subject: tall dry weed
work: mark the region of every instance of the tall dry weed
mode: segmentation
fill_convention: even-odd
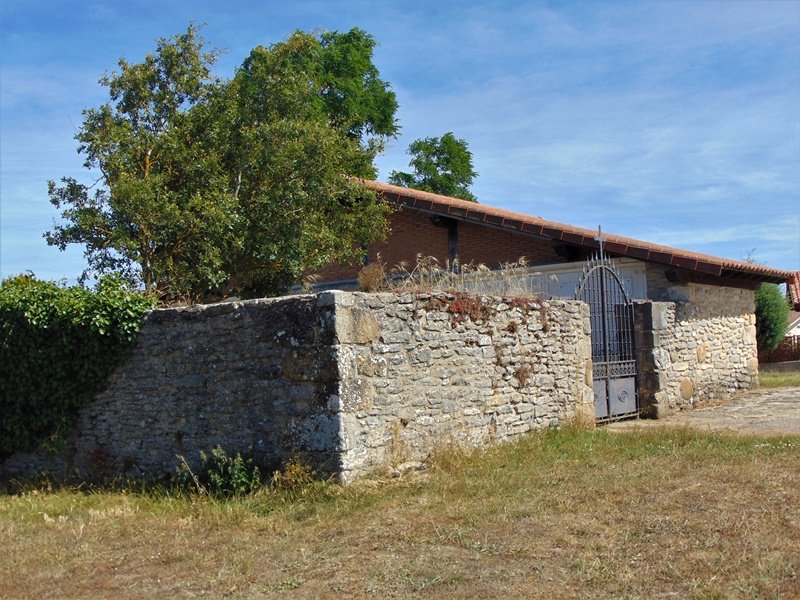
[[[544,276],[530,267],[523,256],[516,261],[501,264],[499,270],[493,270],[481,263],[470,263],[464,264],[447,262],[442,266],[436,257],[417,254],[413,266],[403,260],[387,272],[386,264],[382,262],[379,255],[376,261],[366,266],[358,273],[359,289],[369,292],[390,291],[409,291],[423,293],[459,291],[477,295],[490,295],[506,297],[527,297],[540,298],[545,295]]]

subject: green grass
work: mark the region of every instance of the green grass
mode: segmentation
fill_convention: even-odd
[[[759,385],[765,388],[788,387],[800,387],[800,371],[786,372],[773,372],[761,371],[759,374]]]
[[[0,597],[146,597],[207,595],[213,597],[372,597],[711,598],[792,597],[800,587],[800,438],[741,437],[657,428],[627,433],[565,429],[529,436],[516,443],[472,452],[446,446],[433,456],[428,471],[395,479],[372,478],[347,487],[317,482],[287,490],[266,489],[239,499],[223,501],[162,488],[140,492],[34,488],[20,494],[0,496],[0,538],[5,541],[0,563]]]

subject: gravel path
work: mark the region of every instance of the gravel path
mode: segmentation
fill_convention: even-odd
[[[680,412],[661,420],[637,420],[614,423],[607,426],[612,431],[641,427],[663,426],[694,427],[707,430],[724,431],[747,434],[774,435],[800,435],[800,388],[773,388],[747,391],[736,395],[730,400],[715,406]]]

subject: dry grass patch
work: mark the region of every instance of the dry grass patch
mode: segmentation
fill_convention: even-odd
[[[759,374],[759,386],[766,388],[789,387],[800,387],[800,371],[786,372],[773,372],[761,371]]]
[[[370,480],[345,488],[316,482],[291,491],[266,490],[238,500],[219,501],[163,491],[146,493],[51,491],[0,497],[0,531],[6,551],[0,556],[0,597],[67,597],[112,596],[119,598],[157,596],[272,597],[289,593],[297,597],[373,597],[710,598],[795,597],[800,587],[800,438],[742,438],[688,431],[654,430],[610,435],[604,431],[554,431],[484,451],[441,450],[426,473],[390,480]]]

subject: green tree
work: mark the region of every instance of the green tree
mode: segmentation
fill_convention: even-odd
[[[63,249],[70,243],[84,244],[89,268],[84,274],[119,271],[167,300],[239,293],[250,296],[281,293],[305,273],[333,261],[357,260],[362,246],[384,232],[386,209],[375,194],[363,189],[352,176],[374,177],[373,161],[388,137],[397,133],[395,96],[371,62],[375,39],[360,30],[315,36],[298,31],[274,46],[255,48],[231,80],[213,78],[210,71],[219,53],[206,50],[204,41],[193,24],[184,34],[158,41],[156,52],[137,65],[119,61],[120,70],[99,80],[108,89],[111,103],[84,112],[84,122],[76,137],[87,168],[100,173],[95,188],[65,177],[60,185],[49,182],[50,201],[60,210],[63,221],[46,234],[47,242]]]
[[[410,144],[407,153],[412,156],[409,164],[413,169],[413,173],[392,171],[388,181],[393,184],[422,190],[476,202],[476,198],[469,189],[477,175],[473,168],[472,157],[465,140],[456,138],[451,131],[438,138],[432,137],[417,140]]]
[[[755,305],[757,340],[759,353],[769,352],[775,349],[786,334],[789,311],[789,304],[786,298],[781,292],[778,286],[774,284],[765,283],[758,288],[755,294]]]
[[[388,84],[380,79],[378,71],[372,61],[373,50],[377,44],[373,37],[357,27],[346,33],[333,32],[323,33],[319,38],[319,61],[315,66],[318,79],[317,87],[325,105],[327,115],[334,125],[346,131],[350,137],[360,139],[368,137],[370,142],[378,145],[374,150],[381,149],[386,136],[395,136],[398,130],[395,114],[398,107],[395,95]]]

